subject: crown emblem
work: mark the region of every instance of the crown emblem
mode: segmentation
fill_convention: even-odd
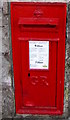
[[[39,8],[37,8],[34,12],[34,16],[37,17],[41,17],[43,15],[43,11]]]

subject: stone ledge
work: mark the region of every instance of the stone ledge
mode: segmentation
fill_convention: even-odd
[[[12,2],[16,2],[14,1],[19,2],[62,2],[66,3],[70,0],[10,0]],[[8,0],[8,1],[9,1],[9,0]]]

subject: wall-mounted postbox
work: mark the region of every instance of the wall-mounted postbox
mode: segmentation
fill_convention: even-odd
[[[65,56],[65,42],[66,22],[66,4],[64,3],[45,3],[35,2],[30,3],[22,2],[12,2],[11,5],[11,21],[12,41],[13,63],[14,71],[15,93],[15,97],[16,113],[25,114],[62,114],[63,112],[63,107],[64,87],[64,76]]]

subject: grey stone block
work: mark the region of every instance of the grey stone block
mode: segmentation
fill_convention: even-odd
[[[3,5],[3,0],[0,0],[0,9],[2,9]]]
[[[5,15],[9,14],[8,7],[8,3],[7,2],[3,2],[3,14]]]
[[[2,26],[10,25],[9,24],[9,15],[2,15]]]
[[[9,29],[8,25],[5,25],[2,29],[2,53],[9,53]]]

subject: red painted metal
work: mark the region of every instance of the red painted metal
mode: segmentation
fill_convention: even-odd
[[[14,72],[15,92],[15,97],[16,113],[25,114],[55,114],[55,115],[59,114],[59,115],[63,113],[63,109],[64,89],[64,78],[65,58],[65,42],[66,22],[66,4],[64,3],[42,3],[38,2],[34,3],[19,2],[11,2],[11,26],[12,42],[13,62]],[[30,69],[29,64],[29,41],[49,41],[49,69],[46,70],[42,69]]]

